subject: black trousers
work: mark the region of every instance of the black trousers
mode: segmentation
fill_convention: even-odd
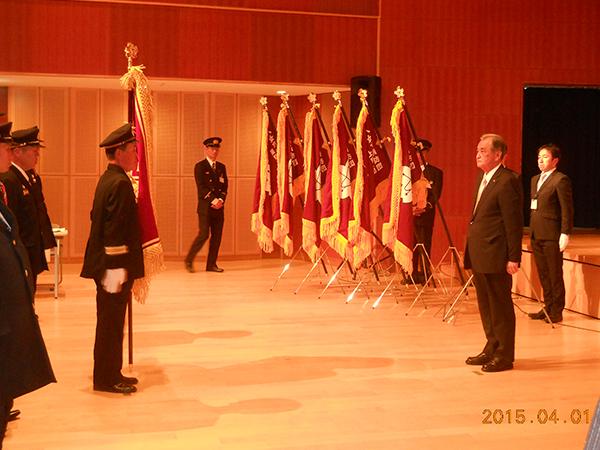
[[[562,313],[565,306],[565,288],[563,276],[563,255],[560,251],[559,246],[557,241],[549,240],[537,240],[532,237],[531,242],[535,261],[539,276],[540,282],[542,287],[545,306],[549,314],[553,315]]]
[[[121,292],[113,294],[106,292],[102,287],[100,281],[96,279],[97,291],[96,301],[97,305],[97,320],[94,350],[94,368],[93,377],[94,385],[107,387],[120,383],[123,358],[123,341],[125,316],[128,302],[131,297],[131,291],[134,280],[128,280],[122,287]]]
[[[428,258],[423,252],[423,248],[419,245],[413,255],[413,270],[412,275],[415,282],[423,282],[428,278],[431,273],[431,269]],[[433,227],[433,223],[420,224],[415,220],[414,227],[414,232],[416,243],[422,243],[430,258],[431,254]]]
[[[209,207],[207,212],[198,213],[199,221],[199,232],[192,244],[185,259],[185,262],[192,263],[196,255],[202,248],[210,234],[209,250],[206,265],[206,269],[216,266],[222,236],[222,232],[224,221],[224,212],[223,208],[219,209],[214,209]]]
[[[487,341],[483,351],[488,354],[513,362],[514,358],[516,319],[511,295],[512,279],[511,275],[507,273],[485,273],[473,272],[473,278],[476,290],[480,316]]]

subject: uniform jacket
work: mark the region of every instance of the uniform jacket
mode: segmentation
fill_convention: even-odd
[[[428,189],[427,196],[427,206],[424,212],[419,216],[414,216],[415,225],[425,227],[433,227],[437,200],[441,197],[443,182],[443,174],[442,170],[427,163],[423,172],[424,176],[431,184],[431,189]]]
[[[48,269],[47,263],[44,251],[44,247],[40,222],[40,214],[34,193],[28,178],[23,175],[17,167],[11,165],[10,169],[6,173],[2,174],[1,179],[5,186],[7,194],[8,204],[9,207],[16,217],[19,226],[21,239],[28,251],[32,269],[34,274],[38,274]]]
[[[573,224],[573,205],[571,181],[566,175],[555,170],[548,177],[538,191],[537,184],[541,174],[534,176],[531,181],[531,199],[537,199],[537,210],[531,210],[530,225],[531,234],[535,239],[542,240],[551,240],[558,241],[561,233],[568,234],[572,234]]]
[[[27,171],[27,172],[31,178],[31,188],[30,190],[35,199],[38,212],[40,229],[42,236],[42,244],[44,249],[48,249],[56,247],[56,241],[52,229],[52,224],[48,214],[42,187],[42,182],[41,177],[33,170]]]
[[[10,231],[0,219],[0,384],[0,398],[8,399],[20,396],[56,381],[32,304],[33,296],[33,280],[26,250],[20,239],[18,224],[14,216],[0,200],[0,211],[9,224]]]
[[[195,164],[194,172],[197,188],[198,198],[197,213],[207,213],[211,203],[214,199],[220,198],[224,201],[226,200],[228,185],[228,180],[226,172],[226,168],[224,164],[218,161],[216,163],[216,170],[212,169],[208,159],[204,159]]]
[[[521,262],[521,249],[523,221],[522,202],[522,188],[518,177],[510,170],[500,165],[483,191],[476,209],[472,214],[467,233],[467,244],[465,252],[465,268],[482,273],[505,273],[507,261]],[[482,171],[477,178],[473,206],[475,205],[478,189],[483,177]]]
[[[91,226],[90,233],[86,248],[81,276],[85,278],[101,279],[106,269],[125,268],[128,274],[128,280],[144,277],[144,268],[137,205],[131,180],[123,169],[115,164],[110,164],[99,180],[96,188],[91,215]]]

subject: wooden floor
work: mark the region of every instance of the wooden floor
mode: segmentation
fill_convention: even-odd
[[[513,371],[490,374],[464,364],[465,357],[478,353],[483,345],[483,335],[473,293],[462,304],[454,322],[445,324],[436,313],[445,300],[440,293],[430,293],[409,314],[404,315],[415,295],[410,291],[397,291],[397,300],[386,296],[376,310],[370,306],[380,287],[367,303],[364,291],[348,305],[338,286],[316,299],[323,286],[317,277],[310,279],[297,296],[293,292],[310,267],[305,263],[294,264],[272,293],[270,289],[282,266],[279,260],[221,261],[225,273],[185,273],[182,262],[167,262],[168,269],[155,280],[147,305],[134,305],[135,364],[125,372],[140,377],[139,392],[130,396],[93,392],[91,378],[95,317],[94,282],[78,278],[79,265],[67,265],[58,301],[41,288],[36,305],[58,383],[18,399],[15,406],[23,411],[20,420],[10,423],[4,449],[200,449],[363,450],[402,449],[582,449],[600,391],[600,321],[566,311],[564,324],[554,329],[517,311],[517,360]],[[517,306],[528,312],[539,309],[527,299],[515,298]],[[516,424],[517,409],[522,409],[525,423]]]

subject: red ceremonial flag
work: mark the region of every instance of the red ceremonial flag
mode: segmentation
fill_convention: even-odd
[[[350,239],[353,244],[354,262],[356,268],[372,252],[374,238],[371,233],[374,229],[379,207],[385,198],[391,167],[391,162],[385,149],[379,139],[376,127],[368,110],[366,101],[363,101],[363,106],[360,112],[357,123],[356,134],[358,165],[357,176],[353,200],[354,218],[350,223]]]
[[[158,233],[151,196],[150,185],[150,172],[149,164],[151,160],[150,155],[152,151],[152,99],[146,78],[142,70],[144,66],[131,66],[128,71],[121,79],[121,83],[124,88],[129,90],[130,96],[130,114],[135,127],[136,147],[138,158],[138,169],[132,173],[134,189],[137,197],[138,215],[140,223],[145,275],[143,279],[135,279],[132,291],[134,296],[139,303],[145,303],[149,290],[151,278],[164,269],[163,250]]]
[[[266,104],[266,98],[262,97],[263,106],[260,149],[251,222],[251,230],[257,234],[257,240],[260,247],[263,251],[269,253],[273,251],[273,237],[274,213],[279,214],[277,186],[277,134]]]
[[[332,152],[323,193],[323,201],[321,219],[321,237],[341,256],[352,261],[352,253],[347,251],[349,242],[348,229],[349,223],[353,218],[353,189],[357,172],[357,157],[351,136],[343,118],[343,109],[341,103],[338,103],[334,110],[332,126]]]
[[[279,199],[279,217],[274,223],[273,238],[283,249],[286,256],[291,256],[293,251],[293,233],[292,224],[293,205],[295,197],[303,192],[304,167],[300,135],[296,138],[290,122],[289,111],[285,101],[278,115],[277,124],[277,149],[278,175],[277,180]]]
[[[322,204],[322,190],[326,177],[329,158],[320,127],[317,114],[318,105],[314,105],[312,109],[306,114],[304,137],[305,187],[305,200],[302,223],[303,248],[313,262],[317,259],[321,242],[320,231],[320,224]]]
[[[384,210],[384,220],[382,238],[384,243],[393,249],[395,259],[407,273],[412,273],[412,256],[414,244],[412,194],[412,182],[421,178],[421,168],[414,148],[411,144],[411,135],[406,113],[403,107],[402,98],[400,98],[393,109],[390,122],[395,145],[392,181],[389,191],[389,203]]]

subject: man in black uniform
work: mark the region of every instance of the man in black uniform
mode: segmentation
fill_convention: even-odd
[[[5,204],[2,183],[0,182],[0,339],[0,448],[1,448],[8,420],[17,415],[17,411],[11,411],[13,399],[38,389],[52,382],[56,382],[37,319],[34,313],[32,302],[33,294],[32,273],[26,250],[20,239],[18,223],[15,217]],[[8,172],[12,156],[10,132],[11,123],[0,124],[0,173]]]
[[[443,171],[427,162],[427,155],[432,146],[431,142],[425,139],[421,139],[417,144],[421,149],[421,154],[423,157],[424,167],[422,167],[424,177],[430,182],[430,187],[427,191],[427,202],[424,209],[415,207],[413,211],[414,217],[414,231],[416,243],[423,244],[424,247],[418,246],[416,251],[413,254],[413,271],[412,275],[414,282],[424,284],[431,274],[431,269],[429,263],[429,259],[431,255],[432,238],[436,211],[436,205],[442,193],[443,179]],[[427,251],[427,256],[423,254],[423,247]]]
[[[38,176],[30,178],[28,171],[33,171],[39,160],[39,149],[44,146],[42,141],[38,138],[39,130],[36,126],[31,128],[15,131],[11,135],[13,143],[13,162],[8,171],[0,177],[4,184],[7,192],[8,205],[16,217],[19,225],[21,239],[27,250],[31,265],[35,291],[37,275],[48,268],[44,250],[45,248],[43,235],[46,234],[47,248],[56,246],[41,189],[41,181]]]
[[[190,274],[194,272],[193,262],[196,255],[201,249],[210,234],[210,240],[208,256],[206,264],[206,271],[223,272],[224,270],[216,265],[222,234],[224,219],[224,211],[223,207],[227,196],[228,182],[225,165],[217,160],[222,139],[218,137],[212,137],[204,140],[206,158],[196,164],[194,170],[198,199],[197,211],[199,219],[199,233],[193,242],[185,259],[185,268]]]
[[[94,279],[97,289],[97,322],[94,352],[94,390],[101,391],[128,394],[136,391],[137,378],[123,376],[121,372],[123,357],[123,333],[126,309],[131,296],[131,291],[134,280],[144,276],[144,268],[137,205],[132,183],[127,173],[137,168],[138,162],[134,135],[131,124],[125,124],[114,131],[99,145],[105,149],[109,165],[97,184],[91,214],[91,229],[86,248],[81,276]]]

